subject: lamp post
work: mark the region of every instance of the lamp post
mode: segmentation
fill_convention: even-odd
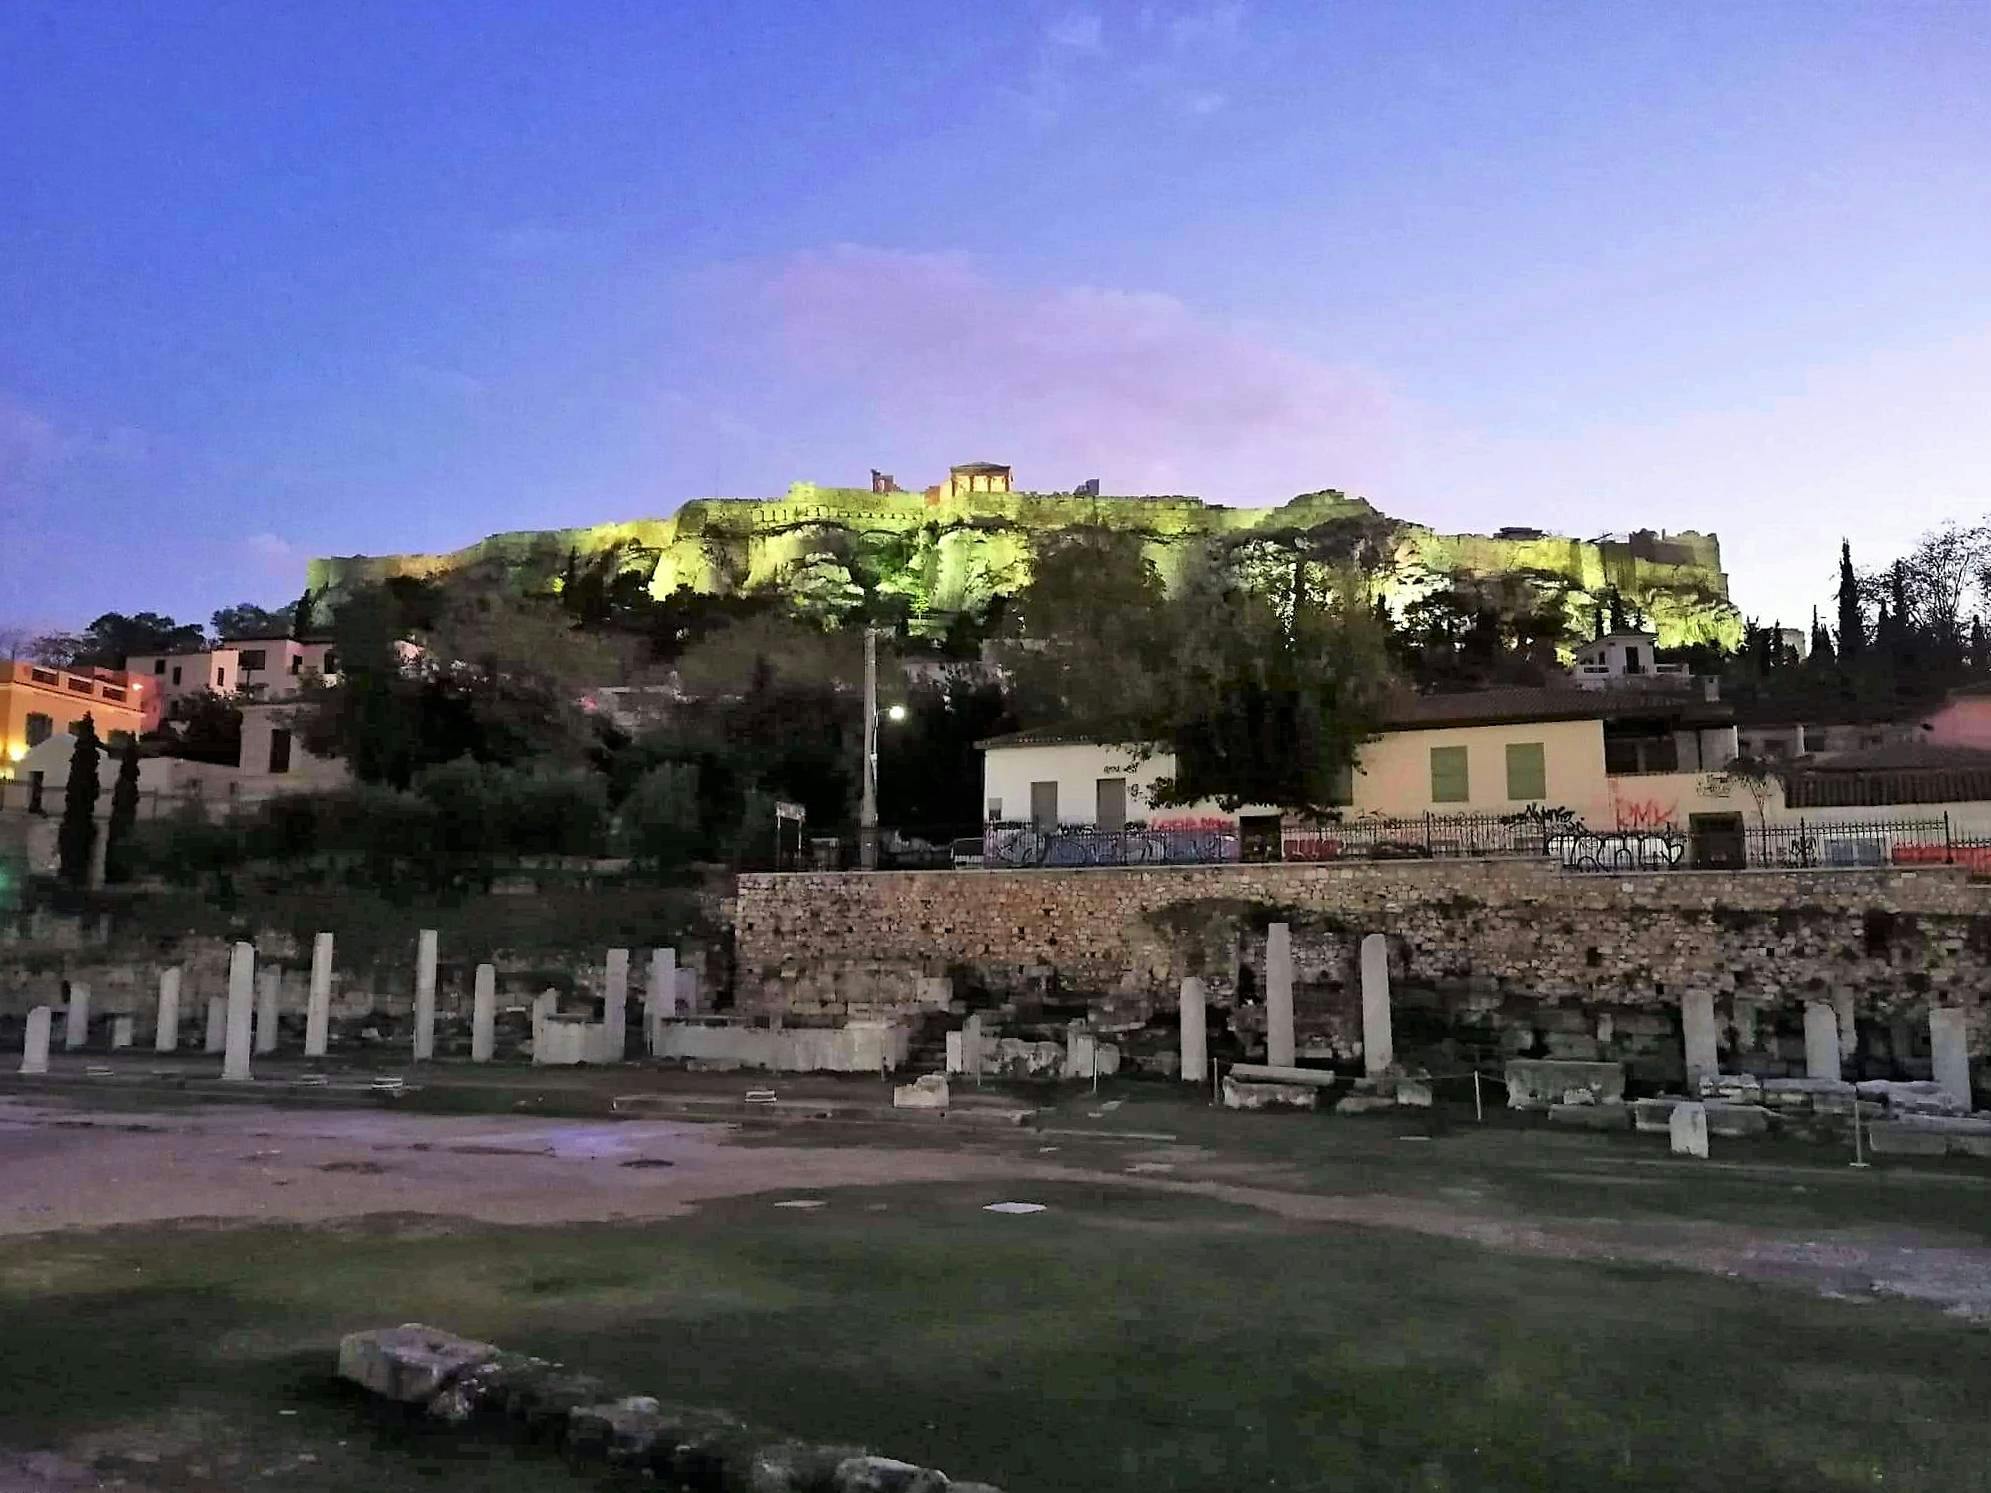
[[[867,871],[877,870],[878,862],[878,810],[877,806],[878,728],[881,714],[877,701],[877,629],[867,626],[865,633],[864,716],[864,765],[860,811],[860,867]],[[884,714],[894,721],[903,719],[906,714],[904,705],[894,704]]]

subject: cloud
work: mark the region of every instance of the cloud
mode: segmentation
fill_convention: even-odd
[[[301,574],[308,557],[305,551],[278,535],[266,532],[252,535],[240,542],[246,563],[258,574],[274,578],[292,579]]]
[[[793,367],[865,402],[879,426],[932,460],[1003,459],[1017,463],[1024,483],[1059,488],[1096,474],[1111,492],[1193,493],[1220,500],[1272,502],[1325,486],[1357,488],[1390,464],[1397,423],[1392,397],[1373,374],[1296,351],[1261,333],[1212,318],[1167,295],[1100,287],[1022,288],[1000,284],[966,258],[845,246],[789,260],[765,281],[761,302]]]
[[[482,398],[488,389],[484,381],[459,370],[416,362],[401,364],[396,372],[404,382],[425,393],[455,402],[470,403]]]
[[[1073,51],[1096,52],[1102,50],[1103,24],[1101,17],[1094,12],[1075,12],[1052,21],[1045,29],[1045,40],[1052,47]]]

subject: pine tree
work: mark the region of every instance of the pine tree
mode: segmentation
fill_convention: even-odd
[[[1858,580],[1851,561],[1849,541],[1842,539],[1838,601],[1838,657],[1849,664],[1861,656],[1866,642],[1865,625]]]
[[[64,811],[58,830],[59,873],[62,879],[79,887],[87,884],[96,829],[94,814],[100,788],[98,777],[99,745],[92,716],[85,714],[76,730],[65,794]]]
[[[131,839],[136,827],[139,798],[139,751],[135,736],[126,745],[113,789],[109,819],[106,828],[107,837],[104,876],[106,883],[130,880]]]

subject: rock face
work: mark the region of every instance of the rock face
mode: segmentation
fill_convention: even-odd
[[[1230,508],[1183,496],[1106,496],[1018,492],[880,492],[796,482],[782,499],[691,499],[672,518],[636,520],[577,529],[499,533],[455,553],[315,558],[308,567],[309,585],[338,593],[395,576],[432,576],[481,564],[500,568],[520,586],[542,587],[561,575],[570,555],[642,577],[654,597],[686,587],[699,594],[784,590],[801,599],[857,586],[909,599],[917,616],[977,610],[1025,585],[1037,547],[1065,529],[1090,525],[1139,536],[1143,554],[1172,585],[1196,539],[1245,540],[1346,525],[1371,534],[1396,563],[1385,588],[1394,609],[1458,578],[1503,579],[1532,594],[1537,606],[1561,607],[1570,627],[1585,636],[1600,598],[1615,589],[1647,615],[1665,647],[1695,641],[1739,645],[1742,621],[1730,604],[1716,536],[1689,532],[1582,541],[1515,529],[1496,536],[1448,535],[1386,518],[1364,501],[1330,489],[1298,496],[1277,507]]]
[[[490,1344],[462,1338],[442,1330],[412,1323],[393,1328],[348,1333],[340,1342],[338,1375],[382,1396],[405,1403],[429,1403],[455,1378],[495,1358],[499,1350]]]

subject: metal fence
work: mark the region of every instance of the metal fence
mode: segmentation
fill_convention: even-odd
[[[1223,827],[1128,827],[1116,830],[1087,826],[1065,826],[1048,832],[1020,824],[986,825],[982,839],[982,864],[990,868],[1208,864],[1236,862],[1240,859],[1240,836],[1234,823]]]
[[[1761,868],[1876,867],[1899,865],[1965,864],[1983,867],[1991,860],[1991,847],[1968,841],[1958,842],[1947,813],[1941,819],[1897,820],[1881,819],[1847,822],[1800,820],[1797,824],[1751,825],[1744,830],[1748,866]]]
[[[1480,814],[1435,814],[1396,818],[1364,816],[1341,822],[1282,828],[1277,858],[1294,863],[1425,858],[1520,856],[1538,857],[1544,855],[1552,838],[1580,827],[1572,815],[1523,812],[1510,815]]]

